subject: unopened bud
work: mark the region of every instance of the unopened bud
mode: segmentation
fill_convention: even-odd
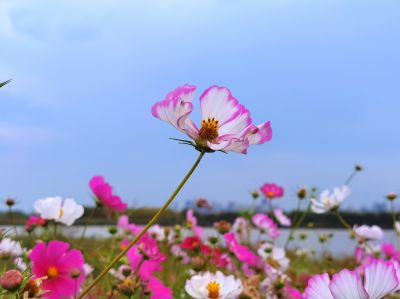
[[[393,201],[397,198],[397,194],[394,192],[389,192],[386,197],[388,199],[386,200]]]
[[[197,272],[202,270],[203,269],[205,265],[205,261],[202,257],[198,256],[196,256],[191,259],[191,265],[193,269],[193,270],[197,271]]]
[[[252,192],[251,193],[251,197],[252,195],[253,199],[255,199],[259,198],[260,194],[258,191],[254,191]]]
[[[359,172],[363,170],[363,166],[359,164],[356,164],[355,167],[355,171]]]
[[[213,245],[215,245],[219,242],[219,238],[215,236],[211,236],[208,238],[209,242]]]
[[[79,269],[75,268],[73,268],[70,272],[70,276],[75,279],[80,277],[81,273],[81,271]]]
[[[298,189],[297,193],[297,197],[300,199],[302,199],[306,198],[307,194],[307,188],[305,187],[301,187],[303,188]]]
[[[299,236],[300,240],[306,240],[307,238],[307,234],[305,233],[300,233]]]
[[[18,289],[21,285],[23,280],[23,277],[21,273],[17,270],[10,270],[6,272],[0,277],[0,285],[5,289],[9,291],[14,291]]]
[[[118,231],[118,229],[114,226],[110,226],[112,227],[109,227],[108,231],[111,235],[115,235]]]
[[[121,271],[124,276],[127,277],[132,274],[132,270],[131,267],[127,266],[123,266],[125,267],[122,267]]]
[[[6,205],[10,207],[14,206],[16,201],[14,200],[16,199],[11,198],[7,198],[5,201]]]
[[[214,224],[214,228],[217,229],[220,234],[224,234],[230,231],[231,227],[231,224],[228,222],[224,220],[220,220],[222,221],[216,222]]]

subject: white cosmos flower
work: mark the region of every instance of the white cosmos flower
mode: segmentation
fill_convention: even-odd
[[[22,271],[25,271],[28,267],[27,265],[21,257],[17,257],[14,259],[14,263],[17,268]]]
[[[349,187],[345,185],[341,186],[343,187],[335,188],[332,194],[329,190],[324,190],[320,195],[319,201],[314,198],[311,199],[312,204],[311,208],[314,213],[322,214],[323,213],[337,209],[344,200],[350,195],[351,191]]]
[[[215,273],[206,272],[198,275],[193,276],[186,281],[185,289],[188,294],[192,297],[196,299],[235,299],[239,297],[243,290],[242,282],[238,279],[231,275],[226,277],[222,272],[218,271]]]
[[[383,235],[383,231],[382,230],[379,226],[375,225],[371,226],[365,225],[364,225],[357,227],[358,226],[354,226],[354,230],[357,235],[361,238],[367,240],[377,240],[382,239]]]
[[[76,219],[80,218],[83,214],[84,210],[83,206],[76,203],[74,199],[70,198],[63,199],[59,196],[54,197],[49,197],[44,199],[40,199],[34,202],[34,207],[36,211],[43,219],[52,220],[70,226],[74,223]]]
[[[5,257],[17,257],[22,255],[23,251],[21,247],[20,243],[8,238],[5,238],[0,241],[0,256]]]
[[[287,269],[289,265],[289,260],[286,256],[286,254],[284,248],[273,246],[274,245],[267,243],[263,243],[259,248],[257,252],[259,256],[271,266],[275,268],[283,271]]]
[[[148,234],[152,237],[158,241],[163,241],[165,238],[165,234],[164,227],[163,229],[160,225],[156,224],[156,225],[151,226],[148,231]]]

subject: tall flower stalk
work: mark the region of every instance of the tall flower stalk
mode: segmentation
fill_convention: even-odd
[[[131,247],[132,247],[136,244],[143,235],[147,232],[150,227],[156,223],[163,213],[169,206],[182,188],[188,180],[195,170],[204,156],[205,152],[201,151],[197,159],[189,171],[167,201],[164,204],[161,208],[146,225],[135,237],[128,245],[128,246],[121,251],[103,270],[81,294],[76,299],[81,299],[91,291],[96,284],[98,284],[101,279],[124,257]]]

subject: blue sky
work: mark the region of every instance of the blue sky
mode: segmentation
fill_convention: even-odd
[[[198,85],[198,95],[211,84],[225,85],[251,112],[255,122],[270,120],[274,131],[274,138],[269,144],[251,148],[247,156],[235,154],[209,154],[176,200],[181,202],[201,196],[223,204],[232,201],[242,204],[249,202],[248,192],[269,181],[284,185],[287,194],[280,206],[290,208],[295,205],[294,192],[298,186],[315,184],[321,188],[330,188],[341,184],[350,173],[355,162],[365,165],[365,171],[352,183],[353,193],[346,206],[356,208],[369,207],[390,191],[400,191],[399,119],[400,105],[400,1],[388,1],[304,1],[174,0],[142,1],[0,0],[0,81],[13,78],[12,84],[0,90],[0,197],[13,196],[19,200],[19,207],[29,211],[35,199],[53,195],[72,197],[84,204],[91,204],[87,183],[92,175],[101,174],[114,185],[117,193],[133,206],[158,205],[170,194],[197,156],[195,151],[170,141],[169,137],[185,137],[170,126],[153,118],[150,113],[151,105],[177,86],[187,83]]]

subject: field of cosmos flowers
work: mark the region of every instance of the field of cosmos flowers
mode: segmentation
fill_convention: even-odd
[[[266,183],[252,194],[254,200],[267,202],[267,211],[249,210],[231,223],[222,219],[214,224],[213,233],[205,235],[205,228],[200,226],[192,209],[186,212],[186,226],[162,227],[156,223],[187,182],[205,155],[217,152],[246,154],[251,145],[260,145],[272,140],[272,131],[270,121],[255,125],[248,110],[225,87],[211,86],[200,95],[201,119],[195,122],[190,119],[196,86],[186,84],[168,93],[164,100],[155,103],[151,109],[153,116],[172,125],[189,138],[175,140],[184,145],[181,149],[198,151],[198,158],[166,202],[145,226],[135,224],[135,219],[126,214],[128,206],[113,190],[112,185],[101,175],[93,176],[87,185],[94,198],[94,206],[104,212],[104,217],[115,219],[115,226],[109,227],[109,237],[86,236],[84,228],[80,237],[71,237],[64,233],[63,227],[71,227],[84,213],[84,207],[73,199],[56,196],[37,200],[34,204],[35,214],[26,219],[25,232],[21,233],[15,227],[0,229],[0,297],[5,298],[48,298],[52,299],[75,298],[138,298],[167,299],[171,298],[222,299],[248,298],[327,299],[363,299],[398,298],[397,292],[400,288],[400,251],[396,244],[382,242],[383,230],[377,225],[349,225],[340,212],[340,204],[351,195],[350,182],[363,167],[356,165],[353,173],[343,185],[321,192],[313,188],[302,187],[297,190],[298,208],[290,219],[281,209],[274,208],[274,201],[283,197],[284,188],[273,183]],[[350,244],[354,244],[354,256],[332,257],[328,246],[326,252],[317,254],[312,248],[290,246],[296,231],[309,213],[332,213],[348,232]],[[212,210],[212,206],[203,198],[196,202],[198,209]],[[4,203],[12,216],[16,201],[9,197]],[[289,230],[289,237],[278,245],[282,226]],[[393,209],[393,230],[400,234],[400,226]],[[328,244],[332,235],[320,234],[319,242]],[[386,197],[391,204],[397,198],[396,193],[388,193]]]

